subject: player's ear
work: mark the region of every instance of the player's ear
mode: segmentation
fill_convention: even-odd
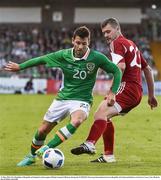
[[[88,39],[88,47],[90,44],[90,36]]]
[[[74,37],[72,37],[72,43],[74,46]]]
[[[117,31],[121,30],[120,29],[118,25],[117,27]]]

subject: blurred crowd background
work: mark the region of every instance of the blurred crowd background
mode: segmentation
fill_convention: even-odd
[[[107,47],[106,43],[101,32],[100,25],[99,23],[87,23],[75,24],[59,23],[58,27],[57,22],[49,25],[47,24],[28,23],[30,24],[18,23],[1,23],[0,30],[0,69],[9,61],[13,61],[17,63],[21,63],[28,59],[39,56],[56,51],[60,49],[68,48],[72,47],[71,40],[73,31],[77,26],[81,25],[85,25],[89,27],[92,33],[90,48],[97,50],[109,56],[109,51]],[[121,24],[122,30],[124,36],[131,39],[136,43],[143,54],[144,57],[152,68],[155,80],[158,80],[160,73],[154,59],[150,44],[154,41],[161,41],[161,22],[158,18],[152,16],[152,18],[142,22],[136,25],[135,23],[129,25],[125,24]],[[16,74],[10,73],[6,73],[5,71],[1,71],[0,76],[3,77],[17,76],[21,78],[28,78],[32,77],[37,78],[44,78],[60,80],[62,76],[60,69],[49,69],[44,66],[40,66],[29,69],[23,71]],[[155,9],[159,7],[155,7],[153,1],[134,0],[131,2],[136,2],[136,4],[139,8],[139,2],[149,2],[149,8]],[[45,11],[49,10],[55,1],[44,1],[45,5],[43,4]],[[98,79],[105,79],[110,77],[100,70],[98,74]],[[8,2],[6,5],[14,6],[14,1],[7,0]],[[5,7],[5,2],[1,1],[0,6]],[[128,1],[124,0],[124,6],[128,6]],[[157,30],[154,36],[154,27]],[[155,1],[157,5],[161,1]],[[22,4],[25,4],[25,0],[24,0]],[[102,3],[106,1],[105,0],[102,1]],[[74,0],[72,0],[72,1],[74,4]],[[117,0],[115,1],[117,5]],[[43,2],[39,0],[41,3]],[[59,7],[61,6],[59,3]],[[154,24],[155,21],[155,27]]]
[[[13,26],[12,28],[8,26],[2,26],[0,29],[0,63],[1,67],[9,61],[13,61],[17,63],[21,63],[28,59],[35,57],[41,56],[45,54],[53,52],[58,50],[72,47],[71,39],[74,28],[69,28],[63,27],[60,29],[55,29],[32,27],[26,28]],[[155,62],[152,55],[149,42],[151,38],[146,35],[150,32],[142,31],[140,33],[139,29],[132,29],[123,29],[123,34],[128,38],[132,39],[136,43],[143,54],[144,57],[152,68],[156,79],[157,79],[158,72],[155,66]],[[53,69],[45,68],[45,66],[40,66],[30,69],[29,69],[17,74],[21,77],[30,77],[31,75],[36,78],[48,78],[61,79],[61,73],[59,69]],[[104,39],[99,26],[90,28],[92,33],[91,42],[90,47],[103,53],[108,56],[109,55],[109,51],[107,47],[106,43]],[[1,76],[8,76],[12,75],[3,71],[3,75],[1,72]],[[100,70],[100,77],[104,73]]]

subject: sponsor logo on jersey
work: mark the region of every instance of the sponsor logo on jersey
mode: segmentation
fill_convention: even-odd
[[[74,67],[70,64],[68,64],[67,66],[68,68],[72,68]]]

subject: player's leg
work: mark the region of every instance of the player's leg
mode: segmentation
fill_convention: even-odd
[[[45,148],[45,151],[47,147],[50,148],[54,148],[61,144],[63,142],[68,139],[74,134],[76,130],[79,126],[87,117],[89,113],[90,107],[88,103],[86,103],[79,101],[66,101],[68,105],[67,109],[69,109],[70,117],[71,115],[71,120],[68,124],[57,131],[52,140],[47,143],[47,146],[44,147],[43,147],[36,152],[38,156],[40,156],[41,157],[43,153],[43,148]],[[84,106],[81,105],[84,104]]]
[[[110,120],[112,119],[108,119],[107,122],[106,128],[103,134],[104,151],[104,153],[102,156],[97,159],[90,162],[106,162],[111,163],[116,162],[116,160],[114,154],[114,126],[112,121]]]
[[[117,110],[114,106],[110,107],[107,106],[107,102],[105,99],[100,105],[97,110],[94,118],[95,120],[91,128],[88,136],[85,143],[81,144],[80,146],[73,149],[71,151],[72,154],[79,155],[85,153],[90,154],[94,154],[95,152],[95,144],[104,132],[106,130],[107,122],[107,117],[109,118],[118,115],[118,111]]]
[[[46,113],[44,117],[45,120],[49,122],[56,123],[58,123],[68,115],[68,105],[67,101],[55,100],[53,102]],[[43,146],[40,148],[35,152],[38,157],[42,157],[43,153],[49,148],[53,148],[60,144],[61,142],[62,144],[62,135],[60,138],[59,133],[59,131],[56,131],[58,132],[54,135],[53,139],[50,140],[47,144],[48,145]]]
[[[32,141],[31,149],[31,153],[32,155],[36,155],[35,151],[36,153],[36,149],[37,151],[43,144],[44,146],[44,142],[46,138],[46,137],[49,133],[57,124],[57,122],[49,122],[45,120],[44,120],[39,128],[35,134]]]
[[[19,166],[27,166],[32,164],[36,162],[36,153],[35,153],[37,149],[39,149],[44,143],[45,139],[47,135],[53,128],[57,123],[54,123],[48,122],[44,120],[37,131],[36,132],[33,138],[31,146],[31,152],[21,161],[16,165]]]
[[[53,148],[57,146],[72,136],[72,134],[74,134],[76,130],[82,122],[86,119],[89,112],[89,104],[87,103],[83,103],[85,104],[83,108],[82,103],[83,102],[77,101],[68,101],[69,103],[69,107],[68,107],[70,112],[69,112],[71,117],[71,121],[67,125],[63,127],[59,130],[57,132],[53,139],[47,144],[49,147],[53,147]]]
[[[57,121],[61,119],[64,114],[66,113],[64,106],[61,101],[54,100],[53,102],[46,113],[44,117],[44,120],[35,134],[32,141],[31,149],[31,153],[25,157],[22,161],[17,164],[17,166],[25,166],[33,164],[35,161],[36,155],[36,151],[37,151],[42,148],[40,148],[44,143],[46,136],[53,128],[57,123]]]
[[[108,119],[107,122],[106,128],[103,134],[104,150],[105,155],[113,155],[114,153],[114,131],[115,133],[114,125],[111,119]]]
[[[141,95],[140,88],[136,88],[133,84],[132,86],[128,86],[123,88],[122,89],[116,96],[116,101],[114,105],[117,110],[119,114],[124,115],[139,104],[141,99]],[[117,161],[115,159],[113,149],[114,151],[114,128],[112,122],[110,123],[108,123],[106,129],[103,134],[104,149],[104,153],[102,156],[95,160],[91,161],[92,162],[102,162],[100,163],[109,162],[113,162]],[[131,89],[134,88],[134,91],[131,92]]]

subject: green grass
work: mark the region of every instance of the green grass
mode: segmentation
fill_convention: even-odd
[[[83,142],[88,134],[88,132],[93,120],[93,114],[102,97],[97,95],[94,100],[94,104],[89,118],[77,131],[73,137],[58,147],[64,152],[65,158],[65,164],[61,169],[55,170],[47,170],[41,165],[41,161],[38,161],[35,165],[27,167],[16,167],[16,165],[29,151],[31,142],[33,135],[40,124],[44,114],[53,99],[53,96],[45,95],[0,95],[0,171],[0,175],[49,175],[53,176],[62,175],[60,176],[69,175],[125,175],[161,175],[161,110],[160,106],[152,111],[150,109],[147,104],[147,97],[144,97],[140,105],[124,117],[117,117],[113,118],[115,126],[116,137],[115,144],[115,154],[117,161],[115,164],[104,164],[90,163],[90,160],[97,158],[102,153],[103,145],[101,139],[97,144],[97,154],[93,156],[84,155],[80,156],[74,156],[70,153],[70,149],[78,145]],[[70,120],[66,119],[57,126],[48,136],[47,141],[53,136],[56,130],[66,124]],[[161,96],[158,96],[159,105],[161,103]]]

